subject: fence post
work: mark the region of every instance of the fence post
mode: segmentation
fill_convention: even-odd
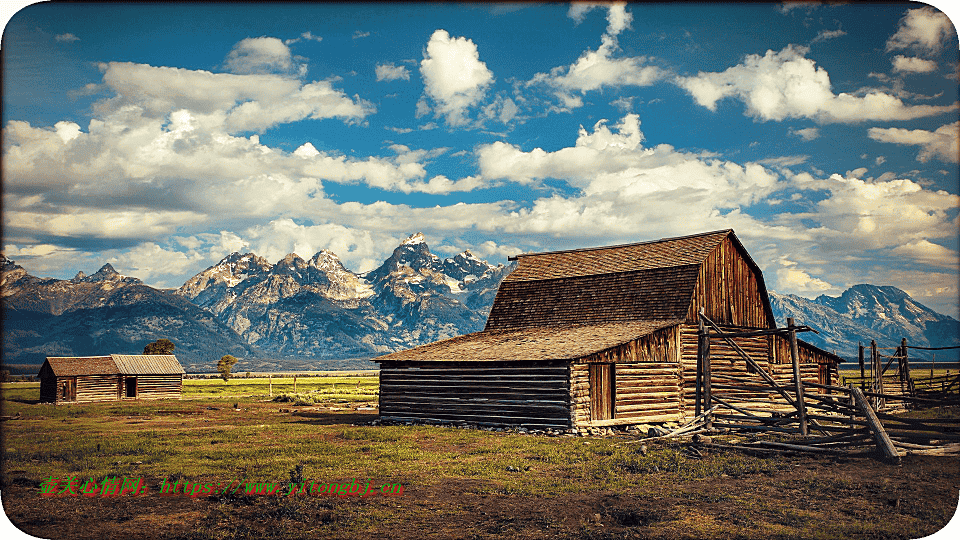
[[[868,376],[863,371],[863,342],[857,341],[857,349],[860,351],[857,355],[857,359],[860,360],[860,386],[863,387],[864,379]]]
[[[806,415],[802,383],[800,375],[798,350],[796,334],[793,318],[787,318],[787,322],[789,334],[790,349],[797,400],[797,406],[801,436],[805,437],[808,435]]]
[[[915,385],[910,371],[908,349],[906,339],[902,337],[901,346],[903,361],[903,366],[906,383],[909,394],[911,397],[915,397]]]

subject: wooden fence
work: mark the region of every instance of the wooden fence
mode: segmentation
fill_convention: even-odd
[[[828,452],[866,450],[877,446],[886,458],[896,462],[905,454],[960,454],[960,419],[919,419],[893,415],[888,410],[948,405],[960,402],[960,374],[932,377],[912,377],[910,371],[906,339],[889,357],[881,354],[875,343],[871,344],[870,376],[847,378],[843,386],[822,384],[805,375],[797,354],[796,332],[811,331],[808,327],[794,325],[793,319],[787,319],[787,327],[743,332],[725,332],[701,313],[700,318],[696,396],[696,415],[704,431],[727,430],[795,434],[801,437],[801,444],[757,440],[752,449]],[[760,334],[785,336],[790,342],[792,372],[789,378],[769,373],[734,342],[734,338]],[[723,340],[738,353],[742,362],[740,369],[734,369],[725,361],[723,371],[715,373],[710,354],[712,340]],[[897,364],[897,373],[885,374],[895,360]],[[683,428],[685,434],[692,434],[695,426],[688,425]]]

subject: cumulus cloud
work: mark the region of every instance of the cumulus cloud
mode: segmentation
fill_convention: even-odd
[[[764,55],[748,55],[741,64],[721,72],[701,73],[695,76],[676,78],[676,84],[688,91],[698,104],[712,110],[716,110],[717,102],[728,97],[738,98],[745,104],[748,115],[761,120],[781,121],[788,118],[808,118],[821,123],[849,123],[884,120],[905,120],[931,116],[953,111],[957,106],[906,105],[897,97],[878,91],[872,91],[861,97],[846,93],[833,94],[828,72],[804,56],[809,52],[809,48],[791,45],[778,52],[770,50]]]
[[[437,114],[446,117],[447,124],[451,126],[463,126],[468,123],[467,114],[468,109],[478,104],[483,98],[487,89],[494,81],[493,74],[480,59],[477,47],[472,40],[462,37],[451,37],[447,31],[438,28],[432,35],[426,47],[420,69],[424,82],[426,94],[434,101]]]
[[[892,63],[894,72],[909,73],[927,73],[936,71],[937,65],[936,61],[927,60],[915,57],[907,57],[898,55],[893,58]]]
[[[543,85],[553,88],[555,97],[561,102],[561,111],[583,106],[582,98],[577,95],[607,87],[638,86],[649,86],[665,77],[666,72],[655,65],[648,65],[646,57],[624,57],[618,58],[613,55],[619,50],[617,35],[631,26],[632,16],[625,8],[625,4],[573,4],[570,9],[569,16],[579,22],[587,11],[595,7],[606,6],[608,25],[598,50],[586,50],[574,64],[554,68],[548,73],[538,73],[528,82],[526,86]]]
[[[277,38],[269,37],[259,37],[255,38],[247,38],[237,43],[227,56],[224,66],[230,73],[242,74],[280,73],[284,74],[302,72],[301,67],[295,64],[289,48],[284,42]]]
[[[960,262],[960,256],[957,251],[945,247],[939,244],[933,243],[925,239],[920,239],[904,245],[896,247],[890,251],[894,255],[906,257],[919,262],[936,266],[950,268],[956,268]]]
[[[353,99],[334,87],[332,81],[320,81],[304,84],[298,80],[275,74],[230,74],[119,62],[100,65],[103,75],[103,83],[117,95],[95,106],[100,115],[125,115],[133,122],[137,116],[141,119],[160,119],[177,110],[188,110],[202,130],[223,130],[229,133],[248,131],[263,131],[275,125],[306,119],[338,118],[348,121],[359,121],[376,110],[372,104],[358,97]]]
[[[813,277],[803,270],[798,267],[796,262],[783,257],[779,262],[779,267],[776,268],[776,278],[778,288],[782,291],[788,291],[792,294],[813,293],[821,293],[833,289],[834,286],[821,279]]]
[[[65,42],[70,43],[75,42],[80,40],[78,37],[71,33],[66,33],[62,34],[55,35],[55,40],[58,42]]]
[[[947,16],[941,12],[929,6],[909,10],[901,20],[897,32],[887,40],[886,47],[887,51],[910,49],[923,53],[935,53],[939,51],[948,37],[955,33],[955,29]]]
[[[926,162],[932,159],[938,159],[946,162],[957,163],[960,159],[960,122],[945,125],[932,132],[920,129],[912,130],[897,128],[870,128],[867,135],[872,139],[883,142],[905,145],[915,145],[920,146],[921,150],[917,157],[919,161]]]
[[[396,66],[391,63],[387,64],[380,64],[376,65],[375,69],[377,81],[390,81],[402,79],[405,80],[410,80],[410,72],[405,66]]]

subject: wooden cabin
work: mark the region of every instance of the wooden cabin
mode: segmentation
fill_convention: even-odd
[[[121,401],[145,399],[180,399],[184,370],[174,355],[114,355],[86,357],[47,357],[39,372],[40,382],[40,401],[58,404],[106,401]]]
[[[380,364],[380,417],[396,421],[468,422],[484,425],[521,425],[533,428],[565,428],[682,420],[693,415],[700,310],[724,331],[777,328],[761,272],[731,229],[694,235],[626,245],[518,255],[516,269],[501,283],[484,330],[372,359]],[[780,335],[733,338],[766,371],[784,384],[793,378],[788,342]],[[840,358],[800,341],[801,380],[825,383],[832,381]],[[728,343],[713,343],[710,362],[714,373],[750,371]]]

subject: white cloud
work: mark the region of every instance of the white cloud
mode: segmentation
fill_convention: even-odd
[[[897,32],[887,40],[886,51],[905,49],[911,49],[926,53],[934,53],[939,51],[948,37],[955,33],[952,23],[946,15],[929,6],[917,9],[909,10],[901,20]]]
[[[840,29],[835,30],[824,30],[818,33],[818,35],[810,42],[813,43],[825,41],[847,35],[847,33]]]
[[[870,128],[867,135],[872,139],[883,142],[905,145],[920,145],[921,150],[917,157],[919,161],[926,162],[932,159],[938,159],[946,162],[957,163],[960,159],[960,122],[943,125],[934,132],[919,129],[913,130],[898,128]]]
[[[437,113],[446,117],[447,124],[451,126],[462,126],[468,123],[466,115],[469,108],[478,104],[483,98],[487,89],[494,81],[493,74],[479,58],[477,46],[469,39],[462,37],[451,37],[447,31],[438,28],[432,35],[425,50],[424,57],[420,64],[420,69],[424,82],[426,94],[435,102]]]
[[[338,118],[348,121],[358,121],[375,111],[373,105],[361,99],[352,100],[329,81],[320,81],[304,84],[297,80],[274,74],[254,74],[240,75],[114,62],[101,65],[104,84],[117,95],[94,106],[102,117],[125,118],[129,121],[158,120],[177,110],[188,110],[201,130],[223,130],[229,133],[248,131],[263,131],[277,124],[306,119]]]
[[[796,262],[783,257],[779,262],[779,266],[776,270],[776,277],[778,290],[783,293],[797,294],[810,293],[821,293],[833,289],[834,286],[818,278],[813,277],[803,270],[798,267]]]
[[[294,63],[289,47],[279,39],[271,37],[258,37],[256,38],[247,38],[237,43],[228,55],[225,62],[225,68],[232,73],[237,74],[292,73],[297,72],[301,69]]]
[[[389,64],[380,64],[376,65],[375,69],[377,81],[391,81],[401,79],[406,80],[410,80],[410,72],[405,66],[396,66],[391,63]]]
[[[291,39],[284,40],[283,44],[289,45],[297,43],[302,40],[319,42],[323,39],[321,36],[317,36],[313,35],[310,31],[307,31],[302,33],[299,37]]]
[[[936,71],[937,65],[936,61],[927,60],[915,57],[907,57],[898,55],[893,58],[892,63],[894,72],[911,73],[927,73]]]
[[[71,33],[66,33],[55,35],[55,40],[59,42],[65,42],[70,43],[75,42],[80,40],[78,37]]]
[[[906,257],[914,261],[941,267],[952,268],[956,268],[960,262],[958,259],[958,252],[950,249],[938,244],[933,243],[925,239],[919,239],[904,245],[898,246],[891,250],[892,255]]]
[[[596,50],[586,50],[573,65],[555,67],[548,73],[538,73],[528,82],[526,86],[545,85],[554,89],[554,95],[561,103],[561,110],[569,110],[583,105],[582,99],[574,93],[583,94],[606,87],[637,86],[649,86],[665,77],[666,72],[655,65],[647,65],[647,57],[631,57],[615,58],[614,53],[619,49],[616,36],[629,27],[633,15],[625,10],[625,4],[573,4],[568,15],[579,22],[587,11],[595,7],[603,6],[608,8],[608,27],[601,39],[601,46]]]
[[[791,134],[796,135],[800,137],[806,141],[811,141],[816,139],[820,137],[820,132],[818,128],[805,128],[801,129],[791,129],[790,132]]]
[[[758,119],[779,121],[789,118],[809,118],[821,123],[851,123],[882,120],[905,120],[936,115],[956,110],[956,104],[944,106],[906,105],[896,97],[875,90],[861,97],[846,93],[833,94],[828,72],[804,56],[810,49],[791,45],[778,52],[770,50],[764,55],[747,55],[742,64],[729,68],[725,72],[700,73],[696,76],[676,78],[676,83],[690,93],[697,103],[711,110],[716,110],[717,101],[727,97],[736,97],[743,101],[748,115]]]

